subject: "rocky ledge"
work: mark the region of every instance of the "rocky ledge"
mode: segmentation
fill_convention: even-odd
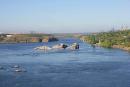
[[[130,51],[130,47],[126,47],[122,45],[113,45],[112,48],[116,48],[121,49],[126,51]]]
[[[47,34],[13,34],[11,35],[0,35],[0,43],[27,43],[40,42],[49,42],[58,41],[58,38],[54,37],[53,35]]]

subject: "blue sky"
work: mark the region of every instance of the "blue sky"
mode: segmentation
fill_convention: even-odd
[[[121,27],[122,25],[129,26],[130,28],[130,0],[0,0],[0,32],[28,32],[32,31],[50,33],[56,33],[71,32],[69,33],[75,32],[73,33],[82,32],[93,32],[110,30],[113,26],[117,28]]]

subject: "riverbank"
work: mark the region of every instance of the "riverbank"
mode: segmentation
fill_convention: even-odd
[[[108,48],[119,49],[130,52],[130,47],[126,47],[122,45],[114,45]],[[99,44],[92,44],[92,46],[96,47],[94,46],[99,47],[104,47]]]
[[[58,41],[58,38],[57,38],[50,34],[1,34],[0,37],[0,43],[29,43],[42,42],[49,42]]]
[[[130,52],[130,47],[126,47],[122,45],[113,45],[112,48],[122,49],[122,50]]]
[[[87,35],[81,37],[81,40],[89,43],[96,46],[99,46],[107,48],[116,48],[121,49],[126,51],[130,51],[130,30],[120,30],[116,31],[104,32],[97,33],[94,33]]]

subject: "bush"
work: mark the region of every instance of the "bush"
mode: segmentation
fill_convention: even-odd
[[[126,42],[125,41],[124,46],[129,47],[130,47],[130,42]]]
[[[107,41],[107,40],[103,42],[102,41],[100,45],[103,47],[107,48],[111,48],[112,46],[112,42],[111,41]]]

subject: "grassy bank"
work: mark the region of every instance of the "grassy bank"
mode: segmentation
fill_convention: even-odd
[[[109,48],[119,48],[125,50],[130,51],[130,30],[119,30],[117,31],[103,32],[92,34],[84,36],[81,37],[81,39],[91,44],[93,44],[104,47]]]

